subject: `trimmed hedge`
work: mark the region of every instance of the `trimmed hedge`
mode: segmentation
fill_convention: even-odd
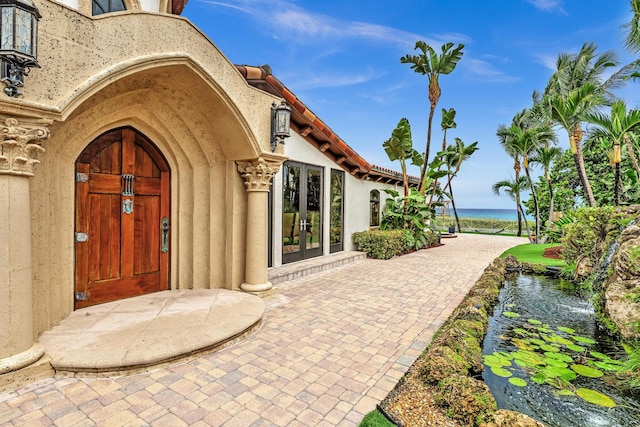
[[[403,254],[408,250],[409,246],[406,236],[403,230],[368,230],[370,231],[357,232],[352,235],[353,241],[359,250],[366,252],[368,257],[378,259],[389,259],[394,256]]]

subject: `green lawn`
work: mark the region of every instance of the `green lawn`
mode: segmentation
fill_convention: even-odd
[[[547,244],[525,244],[513,247],[504,252],[499,258],[502,258],[509,254],[513,255],[521,262],[525,262],[535,264],[543,264],[547,266],[554,266],[563,267],[567,264],[562,260],[552,259],[543,257],[542,255],[545,249],[550,247],[559,246],[557,243],[551,243]]]
[[[359,427],[394,427],[394,424],[390,423],[380,411],[374,410],[366,415],[362,421],[359,425]]]

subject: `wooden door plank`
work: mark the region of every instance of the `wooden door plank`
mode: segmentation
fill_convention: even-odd
[[[161,181],[159,178],[147,177],[136,176],[135,181],[135,191],[136,195],[160,195],[161,191]]]
[[[122,185],[121,182],[122,180],[120,175],[112,175],[101,173],[91,173],[89,176],[89,190],[91,193],[110,194],[120,194]]]
[[[89,281],[100,280],[99,270],[101,231],[99,223],[100,221],[100,195],[96,194],[89,194],[89,226],[87,232],[89,238],[88,239],[87,243],[89,247]]]
[[[89,247],[88,242],[75,242],[75,261],[76,265],[75,272],[75,292],[86,292],[89,278]],[[89,228],[88,203],[88,195],[89,183],[76,182],[76,213],[75,232],[88,233]],[[77,172],[88,174],[89,168],[89,164],[77,164]]]
[[[115,278],[120,277],[120,243],[121,235],[120,218],[121,214],[120,195],[111,195],[111,208],[112,208],[110,217],[111,225],[111,237],[110,242],[111,244],[109,252],[110,264],[109,278]]]
[[[169,289],[170,285],[169,279],[170,269],[169,259],[170,249],[170,240],[173,225],[170,216],[170,176],[169,172],[161,172],[161,188],[160,211],[160,219],[162,222],[162,218],[168,218],[170,227],[169,232],[169,252],[160,252],[159,263],[160,261],[160,281],[159,286],[161,290]],[[160,243],[161,245],[162,234],[160,234]],[[157,225],[160,229],[160,224]]]

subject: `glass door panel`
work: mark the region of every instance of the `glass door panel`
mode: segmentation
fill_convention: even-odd
[[[344,183],[344,171],[331,170],[330,208],[330,252],[332,253],[344,250],[343,249],[343,205]]]
[[[300,180],[301,166],[293,164],[289,162],[285,162],[283,169],[284,180],[283,191],[283,209],[282,232],[283,257],[300,256],[300,233],[299,228],[300,218],[300,203],[301,195]]]
[[[293,162],[285,162],[283,169],[284,180],[283,185],[283,221],[282,238],[283,264],[311,257],[322,255],[322,183],[323,177],[322,168]]]

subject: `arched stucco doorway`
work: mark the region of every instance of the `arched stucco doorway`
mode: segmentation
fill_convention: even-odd
[[[74,300],[76,309],[88,306],[169,289],[170,243],[170,168],[163,154],[150,140],[133,128],[125,127],[108,131],[98,137],[85,148],[76,160],[75,223],[75,289]]]

